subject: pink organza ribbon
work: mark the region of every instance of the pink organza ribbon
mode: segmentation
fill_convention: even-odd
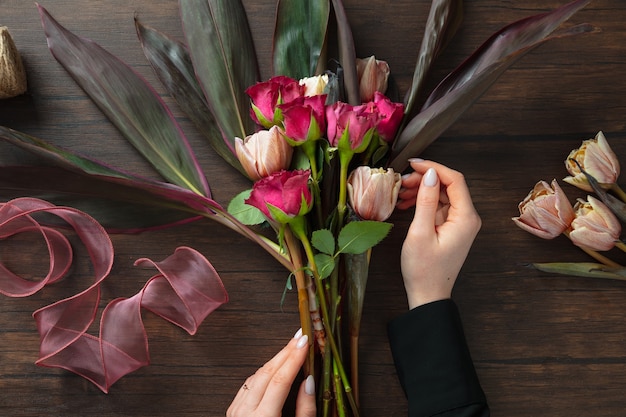
[[[148,340],[141,316],[142,307],[177,325],[193,335],[205,317],[229,299],[219,275],[203,255],[189,247],[180,247],[165,260],[158,262],[143,258],[136,261],[134,265],[155,267],[158,271],[135,296],[112,300],[101,313],[99,338],[86,333],[97,314],[100,297],[100,285],[110,273],[114,258],[113,245],[106,231],[95,219],[77,209],[57,206],[42,200],[31,198],[19,198],[0,205],[0,240],[25,232],[39,232],[48,247],[50,264],[48,274],[39,281],[25,280],[0,263],[0,293],[12,297],[25,297],[33,294],[45,286],[64,278],[72,263],[72,248],[67,238],[57,230],[41,224],[35,217],[42,214],[56,216],[72,227],[88,251],[93,268],[94,283],[83,291],[33,312],[40,336],[40,353],[37,365],[66,369],[88,379],[106,393],[115,382],[127,374],[149,364]]]

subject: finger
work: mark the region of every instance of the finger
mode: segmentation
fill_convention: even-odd
[[[447,204],[449,203],[451,207],[451,215],[463,217],[475,211],[472,201],[470,193],[463,174],[444,165],[431,161],[419,161],[411,161],[411,166],[417,173],[425,173],[428,169],[433,168],[436,170],[444,192],[441,197],[442,203]]]
[[[316,417],[315,386],[315,382],[313,376],[309,375],[303,382],[300,387],[296,401],[296,410],[295,417]]]
[[[439,201],[440,193],[439,180],[437,172],[434,168],[429,168],[424,175],[417,195],[414,219],[410,227],[414,232],[419,231],[423,234],[435,233],[435,222]]]
[[[285,359],[275,371],[268,383],[259,407],[264,410],[281,410],[286,399],[291,389],[292,385],[302,366],[308,353],[308,339],[307,335],[303,335],[294,342],[288,345],[289,348],[288,355]]]
[[[242,404],[249,409],[253,410],[257,408],[263,399],[265,395],[271,380],[275,374],[288,359],[292,351],[295,347],[301,335],[300,329],[286,346],[271,359],[258,369],[256,373],[248,378],[238,393],[242,398]],[[282,409],[282,402],[279,408]]]

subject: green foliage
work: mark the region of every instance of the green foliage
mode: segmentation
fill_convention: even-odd
[[[339,252],[342,253],[356,254],[363,253],[377,244],[385,238],[391,229],[393,225],[389,223],[373,221],[359,221],[349,223],[340,231],[338,239]]]
[[[265,217],[261,211],[254,207],[245,203],[245,200],[250,197],[251,190],[249,189],[240,193],[232,199],[228,206],[227,211],[243,224],[248,225],[256,225],[261,224],[266,221]]]

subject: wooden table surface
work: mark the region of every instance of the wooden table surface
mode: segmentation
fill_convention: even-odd
[[[538,180],[566,177],[563,162],[570,150],[602,129],[622,162],[626,163],[626,3],[619,0],[596,0],[570,20],[575,23],[587,22],[601,28],[602,32],[547,43],[518,62],[458,121],[422,155],[464,172],[484,224],[457,283],[454,296],[460,307],[470,348],[494,416],[625,416],[626,407],[626,283],[544,274],[524,266],[531,262],[590,260],[564,238],[546,242],[518,229],[510,219],[517,214],[517,204]],[[39,338],[31,312],[86,287],[91,279],[84,252],[79,246],[72,276],[26,299],[1,298],[0,307],[0,414],[7,416],[221,416],[245,378],[279,349],[299,327],[295,294],[289,293],[282,309],[280,301],[288,273],[255,244],[208,220],[180,227],[137,235],[113,235],[116,257],[112,276],[104,286],[104,301],[136,293],[152,272],[131,266],[138,257],[164,258],[180,245],[192,246],[206,255],[220,273],[230,295],[230,302],[208,317],[194,337],[151,314],[144,314],[153,364],[124,377],[105,395],[90,383],[68,372],[35,366]],[[29,93],[16,99],[0,101],[0,123],[148,176],[155,176],[49,54],[34,2],[19,0],[0,0],[0,25],[8,26],[28,68]],[[398,211],[391,219],[396,225],[387,240],[374,251],[362,332],[362,408],[365,417],[406,416],[406,403],[395,374],[386,337],[386,323],[407,309],[399,271],[399,249],[412,213]],[[164,93],[143,57],[134,29],[133,16],[182,40],[177,0],[45,0],[40,3],[73,32],[93,39],[131,65]],[[374,55],[389,62],[401,91],[405,90],[412,71],[430,2],[426,0],[344,0],[355,33],[358,56]],[[432,84],[456,66],[497,29],[517,19],[555,8],[564,2],[558,0],[466,1],[464,26],[432,72]],[[249,184],[212,153],[184,116],[173,106],[199,158],[218,201],[224,203]],[[268,76],[274,0],[245,0],[264,76]],[[46,268],[42,246],[24,237],[1,242],[0,259],[26,275]],[[563,184],[571,201],[585,194]],[[621,252],[609,255],[624,262]]]

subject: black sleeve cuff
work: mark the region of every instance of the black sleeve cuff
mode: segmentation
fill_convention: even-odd
[[[409,402],[409,417],[432,416],[456,409],[460,411],[464,407],[483,409],[482,413],[470,415],[489,416],[485,397],[477,377],[464,335],[461,319],[456,305],[451,299],[431,303],[418,307],[395,319],[389,325],[388,330],[391,349],[399,378]]]

